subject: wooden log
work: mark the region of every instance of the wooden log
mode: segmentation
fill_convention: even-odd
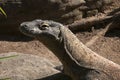
[[[70,30],[73,31],[81,30],[85,30],[92,27],[93,25],[101,23],[110,21],[114,20],[119,17],[120,17],[120,12],[116,14],[111,16],[96,16],[82,19],[71,24],[67,25]]]

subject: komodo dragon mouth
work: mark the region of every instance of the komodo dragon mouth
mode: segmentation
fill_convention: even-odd
[[[35,37],[37,36],[39,40],[40,41],[56,55],[62,63],[64,68],[64,73],[71,77],[74,80],[119,80],[120,78],[120,65],[117,64],[101,56],[94,52],[83,44],[69,29],[65,27],[61,24],[50,20],[32,20],[34,21],[27,22],[23,22],[20,27],[20,31],[26,35],[31,37]],[[48,36],[52,36],[52,38],[50,37]]]

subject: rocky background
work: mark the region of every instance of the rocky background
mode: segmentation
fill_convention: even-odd
[[[27,21],[40,18],[41,19],[49,19],[54,20],[60,22],[64,24],[68,24],[86,17],[88,17],[96,15],[99,13],[106,13],[113,9],[120,7],[119,4],[120,6],[119,0],[86,0],[34,0],[36,1],[32,0],[0,0],[0,5],[6,13],[7,15],[7,17],[3,16],[5,15],[0,14],[0,34],[8,34],[12,33],[19,34],[18,27],[19,26],[21,22]],[[110,9],[109,10],[109,11],[106,10]],[[113,6],[110,6],[111,5]]]

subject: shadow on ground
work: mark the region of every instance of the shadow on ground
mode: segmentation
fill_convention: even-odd
[[[105,35],[105,37],[120,37],[120,30],[119,29],[116,29],[108,31]]]
[[[40,79],[34,79],[37,80],[72,80],[70,77],[61,73],[58,73],[53,75]]]
[[[0,35],[0,41],[6,41],[19,42],[20,41],[25,42],[33,40],[34,39],[23,35]]]

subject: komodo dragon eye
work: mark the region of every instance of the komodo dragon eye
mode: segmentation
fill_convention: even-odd
[[[42,24],[40,27],[40,24],[38,28],[41,30],[45,30],[48,29],[49,25],[47,24]]]

